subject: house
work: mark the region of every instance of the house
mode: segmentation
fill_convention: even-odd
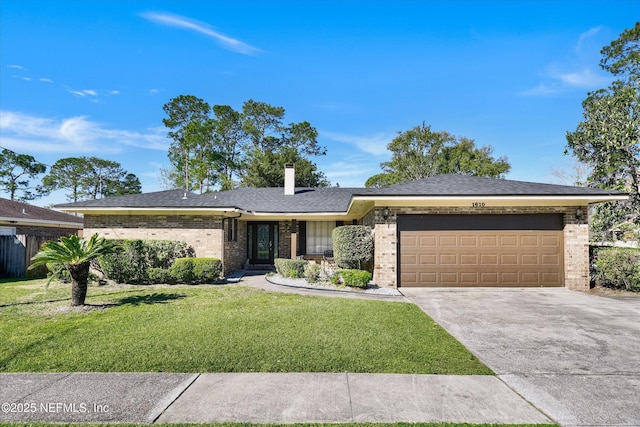
[[[97,233],[110,238],[179,239],[191,245],[199,256],[221,258],[226,274],[247,265],[272,265],[274,258],[318,257],[332,248],[331,233],[334,227],[345,224],[362,224],[372,227],[375,244],[374,282],[380,286],[392,287],[407,286],[563,286],[573,289],[589,289],[588,231],[588,205],[595,203],[627,199],[626,193],[596,189],[456,175],[443,175],[381,188],[294,188],[294,170],[289,165],[285,172],[285,188],[240,188],[229,191],[197,195],[178,190],[124,196],[59,205],[59,209],[84,213],[86,235]]]
[[[42,243],[48,240],[56,240],[60,237],[78,233],[83,227],[83,218],[60,212],[6,199],[0,197],[0,277],[25,277],[31,258],[36,254]],[[46,274],[46,269],[42,268],[34,274]]]

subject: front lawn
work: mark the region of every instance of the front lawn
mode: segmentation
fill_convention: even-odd
[[[447,374],[493,374],[490,370],[416,306],[406,303],[315,297],[266,292],[238,285],[222,286],[120,286],[89,287],[87,307],[73,309],[69,307],[70,286],[55,283],[45,290],[44,281],[0,282],[0,372],[344,372]]]

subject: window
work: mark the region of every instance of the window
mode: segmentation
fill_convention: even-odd
[[[238,220],[235,218],[229,218],[228,221],[228,241],[237,241],[238,239]]]
[[[5,235],[13,236],[16,235],[16,228],[14,227],[0,227],[0,236]]]
[[[333,247],[332,242],[332,232],[336,225],[336,221],[308,221],[306,227],[306,254],[322,254],[327,250],[332,250]]]

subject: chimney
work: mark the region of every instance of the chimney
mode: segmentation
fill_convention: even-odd
[[[295,168],[294,164],[285,164],[284,185],[284,195],[295,195]]]

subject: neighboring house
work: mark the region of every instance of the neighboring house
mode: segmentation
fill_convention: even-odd
[[[85,220],[85,236],[96,232],[111,238],[179,239],[185,241],[195,249],[197,256],[218,257],[223,261],[225,273],[251,265],[272,265],[274,258],[319,257],[332,248],[331,233],[334,227],[345,224],[362,224],[372,227],[375,240],[374,282],[380,286],[565,286],[572,289],[589,289],[588,234],[588,206],[593,203],[627,199],[625,193],[586,188],[454,175],[444,175],[377,189],[357,188],[294,188],[293,169],[285,172],[285,188],[240,188],[229,191],[197,195],[176,190],[124,196],[59,205],[62,210],[83,212]]]
[[[83,218],[76,216],[6,199],[0,197],[0,277],[22,277],[26,274],[30,259],[39,249],[42,243],[48,240],[56,240],[60,237],[78,233],[83,227]],[[41,269],[39,274],[44,274],[47,269]]]

